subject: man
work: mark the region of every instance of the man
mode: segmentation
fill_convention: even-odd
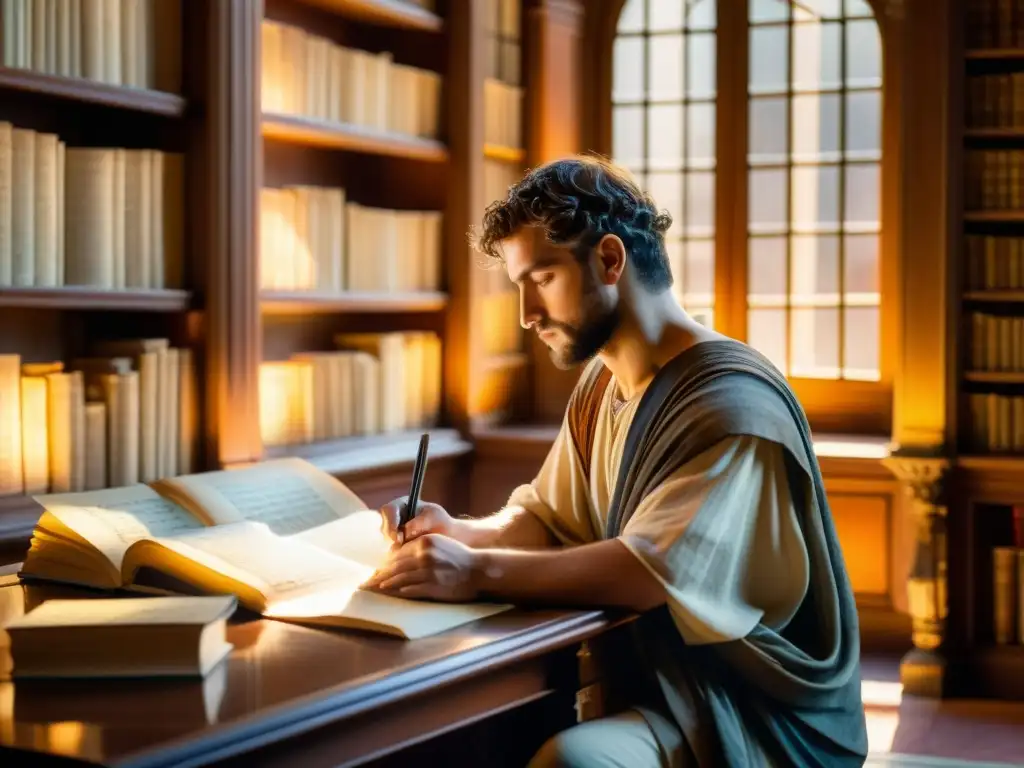
[[[624,172],[599,159],[574,157],[536,168],[486,210],[478,248],[502,263],[521,293],[522,325],[539,333],[559,367],[587,364],[572,395],[560,432],[535,480],[516,489],[504,510],[483,519],[453,519],[437,505],[424,504],[402,532],[395,529],[400,499],[381,510],[399,545],[369,585],[399,596],[450,601],[490,599],[520,603],[618,607],[638,612],[627,647],[601,660],[609,715],[571,727],[548,742],[534,759],[533,766],[862,766],[868,745],[860,689],[858,625],[855,607],[804,414],[780,373],[752,348],[702,327],[675,302],[663,237],[672,220]]]

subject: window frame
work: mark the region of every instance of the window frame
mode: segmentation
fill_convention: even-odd
[[[887,34],[885,0],[868,0],[879,28],[882,56],[882,101],[879,266],[879,380],[871,381],[790,377],[789,381],[807,413],[812,428],[818,432],[864,435],[890,435],[892,430],[894,368],[898,342],[898,262],[900,250],[899,194],[901,89],[897,35]],[[715,283],[714,312],[716,329],[734,338],[747,341],[747,310],[748,166],[747,153],[750,98],[748,92],[749,41],[748,0],[717,0],[716,88],[715,151]],[[583,137],[586,146],[610,157],[612,148],[612,98],[614,51],[618,20],[627,0],[599,0],[587,32],[594,41],[590,66],[595,75],[589,97],[590,133]]]

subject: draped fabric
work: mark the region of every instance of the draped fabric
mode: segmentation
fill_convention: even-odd
[[[782,375],[761,355],[746,345],[726,339],[695,344],[664,366],[643,393],[629,427],[602,537],[623,537],[633,516],[648,498],[686,466],[727,439],[745,436],[780,446],[808,568],[805,592],[784,621],[756,620],[742,636],[717,642],[689,643],[667,604],[642,616],[631,626],[631,654],[640,661],[640,677],[633,685],[656,693],[660,710],[668,710],[700,766],[860,766],[867,754],[866,724],[860,695],[859,634],[856,607],[803,410]],[[610,378],[597,360],[584,372],[565,417],[573,448],[588,469],[594,430],[586,428]],[[697,565],[730,547],[728,527],[691,524],[680,536],[683,549]]]

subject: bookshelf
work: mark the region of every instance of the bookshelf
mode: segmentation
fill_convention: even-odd
[[[1024,490],[1018,481],[1024,466],[1024,288],[1024,223],[1021,170],[1024,165],[1024,20],[1013,4],[987,0],[971,0],[965,7],[962,143],[963,214],[958,305],[953,305],[961,341],[955,380],[956,399],[957,479],[950,490],[954,513],[950,522],[951,644],[963,651],[958,686],[1003,698],[1024,698],[1024,624],[1019,585],[1024,583],[1024,568],[1018,567],[1017,550],[1024,546],[1020,521]]]
[[[58,51],[7,50],[0,69],[0,173],[4,173],[3,125],[48,136],[63,158],[49,175],[64,186],[102,165],[105,176],[79,195],[54,195],[36,250],[46,259],[38,280],[17,260],[5,281],[4,227],[0,226],[0,353],[8,362],[0,418],[19,417],[2,441],[12,486],[0,495],[0,562],[18,560],[39,512],[30,493],[65,487],[38,473],[53,462],[32,454],[33,488],[26,487],[25,453],[40,450],[39,429],[20,432],[22,402],[32,399],[36,422],[47,424],[46,391],[69,388],[60,376],[72,373],[76,413],[69,452],[78,464],[95,455],[104,456],[103,485],[251,463],[272,456],[302,456],[342,478],[371,505],[403,494],[421,430],[431,431],[431,471],[426,492],[462,513],[468,484],[458,482],[477,419],[506,419],[509,405],[486,394],[494,379],[526,367],[518,338],[493,349],[494,324],[508,326],[483,289],[491,284],[466,236],[497,188],[483,184],[490,167],[502,168],[508,181],[525,166],[521,39],[526,11],[518,2],[444,0],[271,0],[237,3],[141,0],[111,26],[78,20],[56,28]],[[83,443],[83,408],[94,400],[125,418],[88,416],[109,444]],[[134,381],[123,396],[85,386],[87,377]],[[8,220],[23,258],[27,230],[11,212]],[[33,5],[26,2],[28,17],[3,18],[4,25],[32,27]],[[112,369],[99,375],[85,363],[101,355]],[[75,150],[110,150],[114,159],[97,152],[74,161]],[[26,202],[5,202],[0,188],[0,207],[27,211]],[[21,378],[39,379],[32,392],[22,396]],[[157,185],[154,168],[161,163],[171,180]],[[172,378],[170,357],[189,359]],[[82,487],[80,465],[71,486]]]

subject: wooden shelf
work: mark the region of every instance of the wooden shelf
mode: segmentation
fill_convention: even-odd
[[[504,162],[511,164],[521,164],[525,162],[526,154],[524,149],[492,144],[485,144],[484,149],[484,156],[488,159]]]
[[[1024,700],[1024,645],[986,645],[973,648],[970,652],[968,664],[969,676],[966,682],[968,689],[965,693],[972,696],[979,695],[1006,700]]]
[[[263,113],[262,134],[264,138],[306,146],[342,150],[367,154],[384,155],[436,162],[446,161],[448,157],[447,148],[439,141],[384,132],[362,126],[331,122],[310,118],[268,113]]]
[[[53,288],[0,288],[0,307],[7,307],[104,311],[108,310],[127,311],[175,312],[189,309],[192,293],[183,290],[161,289],[135,289],[107,290],[86,286],[65,286]]]
[[[967,371],[964,375],[965,381],[979,383],[1002,384],[1024,384],[1024,372],[986,371]]]
[[[0,90],[12,90],[36,93],[58,98],[97,104],[170,117],[180,117],[185,114],[186,102],[182,96],[159,91],[111,85],[82,78],[60,77],[17,68],[0,67]]]
[[[1005,210],[969,211],[964,214],[965,222],[984,223],[1013,223],[1024,222],[1024,210]]]
[[[444,308],[448,300],[447,294],[440,292],[382,293],[369,293],[349,292],[342,294],[296,291],[262,291],[261,296],[261,307],[264,314],[275,315],[352,313],[379,313],[436,311]]]
[[[1024,289],[986,289],[977,291],[970,291],[964,294],[964,300],[968,302],[979,303],[999,303],[1024,302]]]
[[[380,25],[435,32],[443,29],[443,20],[437,14],[402,0],[299,0],[305,4],[333,12],[351,19]]]
[[[982,60],[991,61],[1006,60],[1011,61],[1024,59],[1024,49],[1018,48],[1004,49],[994,48],[992,49],[971,49],[966,51],[965,55],[967,60]]]
[[[983,139],[1024,139],[1024,128],[1018,127],[1010,128],[971,128],[965,129],[964,135],[966,138]]]
[[[334,475],[344,475],[414,462],[422,431],[415,430],[386,434],[345,438],[333,441],[287,446],[268,446],[265,451],[266,458],[295,457],[306,459],[322,470]],[[429,429],[430,439],[428,458],[433,459],[454,457],[464,455],[472,450],[472,444],[463,439],[456,429]]]

